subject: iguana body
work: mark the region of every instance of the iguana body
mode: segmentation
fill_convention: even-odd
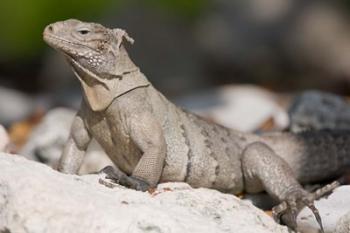
[[[297,134],[281,133],[268,134],[261,136],[235,131],[207,121],[175,106],[154,88],[130,59],[122,43],[124,39],[132,41],[123,30],[106,28],[98,24],[81,22],[77,20],[68,20],[50,25],[44,30],[44,38],[51,46],[64,53],[81,83],[84,91],[84,100],[73,124],[70,137],[61,159],[59,170],[68,173],[76,173],[80,166],[86,149],[92,137],[97,140],[120,171],[116,170],[114,174],[121,182],[138,189],[144,190],[161,182],[174,181],[186,182],[195,187],[214,188],[225,192],[238,193],[243,191],[258,192],[265,190],[273,197],[289,206],[291,211],[285,214],[285,220],[291,227],[295,227],[295,218],[298,210],[304,205],[312,206],[315,196],[304,191],[299,182],[309,182],[322,180],[339,174],[344,167],[350,164],[350,134],[339,132],[321,132]]]
[[[347,165],[350,159],[346,151],[350,152],[350,135],[340,132],[307,132],[299,134],[281,133],[271,133],[260,136],[236,131],[209,122],[195,115],[181,109],[170,102],[152,86],[145,87],[137,88],[113,100],[110,106],[103,111],[96,112],[91,109],[88,104],[83,103],[79,116],[84,116],[82,120],[88,133],[99,142],[114,163],[125,173],[143,179],[153,186],[161,182],[186,182],[195,187],[213,188],[222,191],[236,194],[246,190],[257,192],[263,191],[263,187],[254,183],[251,187],[243,182],[242,163],[251,157],[257,156],[251,167],[246,165],[247,173],[252,172],[260,162],[258,158],[262,157],[260,147],[264,149],[270,149],[288,164],[294,175],[300,182],[305,183],[321,181],[341,173],[345,166],[344,159],[348,158]],[[279,182],[285,183],[281,176],[284,172],[274,171],[274,157],[270,162],[262,166],[267,173],[267,178],[273,182],[273,172],[277,173],[278,183],[270,185],[276,189],[283,186]],[[138,140],[146,140],[145,144],[154,146],[155,150],[151,157],[140,161],[145,150]],[[253,147],[259,153],[254,155]],[[143,78],[143,73],[135,72]],[[338,153],[338,158],[332,155]],[[286,187],[291,186],[287,182]]]

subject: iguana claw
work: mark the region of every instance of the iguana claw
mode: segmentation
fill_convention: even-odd
[[[116,169],[111,166],[107,166],[100,171],[100,173],[105,173],[106,175],[106,179],[109,179],[116,183],[124,186],[128,188],[134,189],[140,191],[147,191],[150,187],[150,186],[147,182],[135,177],[127,175],[118,169]],[[104,182],[99,182],[102,183]]]
[[[276,222],[281,223],[281,222],[288,226],[296,231],[297,225],[296,219],[299,212],[303,207],[307,206],[313,213],[320,227],[320,233],[324,233],[324,230],[321,218],[319,212],[315,206],[314,201],[330,193],[336,188],[340,186],[340,182],[336,181],[317,190],[313,193],[308,193],[305,191],[300,191],[289,194],[291,195],[287,199],[272,209],[272,213],[274,218]]]

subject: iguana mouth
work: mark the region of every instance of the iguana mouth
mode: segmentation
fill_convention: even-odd
[[[66,48],[72,53],[76,55],[78,55],[78,52],[69,48],[69,46],[66,47],[59,44],[64,44],[71,45],[80,46],[88,49],[93,51],[97,53],[99,53],[98,51],[84,44],[67,40],[60,37],[58,37],[50,33],[44,32],[43,37],[46,42],[56,48],[61,49],[63,50],[60,50],[69,55],[68,52],[65,51]]]

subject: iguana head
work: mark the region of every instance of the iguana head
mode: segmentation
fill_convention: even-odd
[[[85,96],[88,102],[93,110],[103,110],[111,103],[113,99],[135,88],[149,85],[148,81],[140,74],[139,70],[131,60],[128,55],[124,47],[123,42],[125,41],[133,43],[133,39],[122,29],[110,29],[96,23],[90,23],[84,22],[74,19],[70,19],[65,21],[61,21],[48,25],[43,32],[43,38],[50,46],[63,53],[72,67],[74,72],[81,82],[84,90]]]
[[[86,69],[96,74],[99,78],[103,78],[106,74],[117,75],[123,73],[124,69],[128,69],[130,67],[121,67],[121,63],[126,63],[122,61],[118,61],[118,59],[126,59],[120,55],[126,52],[121,42],[125,40],[133,44],[133,39],[129,37],[125,31],[121,29],[110,29],[96,23],[90,23],[84,22],[74,19],[69,19],[69,20],[57,22],[49,25],[45,29],[43,35],[44,40],[52,47],[61,52],[66,56],[68,60],[74,64],[76,63]]]

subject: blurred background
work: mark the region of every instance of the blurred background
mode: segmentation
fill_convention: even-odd
[[[243,131],[258,133],[275,130],[297,132],[313,129],[350,129],[350,0],[72,0],[1,0],[0,8],[0,150],[21,155],[56,168],[69,134],[71,124],[81,101],[82,95],[79,83],[61,55],[44,43],[42,33],[45,26],[51,23],[72,18],[100,23],[108,27],[125,29],[136,42],[131,46],[127,46],[130,56],[157,89],[175,103],[221,125]],[[84,174],[96,172],[112,163],[94,139],[88,149],[79,173]]]
[[[169,98],[182,105],[198,112],[218,105],[225,99],[246,101],[256,94],[255,102],[268,92],[281,94],[276,102],[284,106],[290,94],[309,89],[319,89],[343,95],[350,95],[350,0],[344,0],[210,0],[77,0],[73,1],[65,0],[3,0],[1,4],[0,57],[0,124],[5,125],[11,134],[17,134],[13,124],[23,121],[37,122],[48,110],[59,106],[77,109],[81,98],[79,84],[61,55],[46,45],[42,39],[43,28],[49,23],[70,18],[75,18],[85,21],[94,21],[109,27],[125,28],[135,40],[135,44],[129,47],[129,52],[132,58],[156,87]],[[242,114],[251,115],[255,113],[244,112],[235,118],[233,112],[226,124],[231,127],[241,127]],[[222,109],[216,109],[215,113],[208,114],[208,118],[215,118],[229,113]],[[249,101],[242,104],[242,108],[257,108],[267,105],[264,101],[255,106]],[[251,130],[258,127],[254,126],[242,129]],[[240,85],[244,87],[244,94],[236,94],[243,90]],[[236,119],[236,123],[230,124],[231,119]],[[268,121],[266,117],[259,124]],[[226,93],[219,98],[221,92]],[[235,90],[234,94],[227,94]]]

